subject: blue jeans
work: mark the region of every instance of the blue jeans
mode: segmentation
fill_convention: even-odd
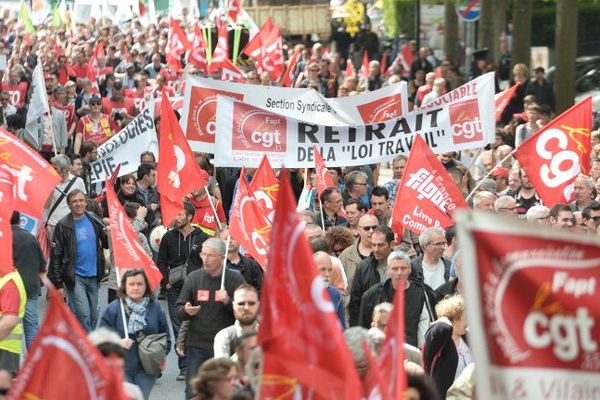
[[[27,299],[25,309],[25,313],[23,321],[23,327],[25,338],[26,346],[27,350],[29,350],[37,334],[39,329],[38,318],[38,303],[39,295],[33,295]]]
[[[192,380],[196,377],[198,370],[203,363],[214,356],[214,349],[212,348],[208,349],[196,347],[188,345],[186,348],[187,363],[186,376],[186,399],[190,399],[194,398],[194,395],[190,385],[191,380]]]
[[[92,331],[96,327],[99,283],[96,277],[86,277],[76,276],[73,289],[67,289],[68,295],[68,304],[70,309],[88,333]]]
[[[138,386],[142,392],[145,400],[148,400],[150,397],[150,393],[157,379],[158,375],[153,374],[149,374],[140,369],[133,375],[129,373],[125,372],[125,380]]]
[[[174,334],[174,339],[173,344],[175,349],[177,341],[178,334],[181,326],[181,322],[179,320],[176,315],[177,305],[177,300],[179,296],[181,288],[172,288],[166,290],[166,297],[168,305],[169,315]],[[185,369],[187,364],[186,361],[186,357],[180,357],[178,354],[178,366],[180,370]]]

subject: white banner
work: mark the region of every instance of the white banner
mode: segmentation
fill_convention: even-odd
[[[101,182],[110,177],[119,163],[122,165],[118,176],[125,175],[136,171],[140,163],[140,156],[143,151],[152,151],[158,160],[158,142],[156,130],[153,117],[153,107],[147,107],[124,128],[119,133],[112,137],[98,148],[98,157],[96,161],[91,164],[91,179],[92,183]]]
[[[215,153],[214,146],[216,127],[217,98],[219,95],[242,101],[250,105],[303,121],[308,121],[319,124],[336,126],[353,125],[362,125],[368,123],[380,122],[399,117],[408,111],[408,97],[406,83],[402,82],[360,95],[340,98],[325,98],[313,89],[286,88],[243,84],[216,80],[207,78],[189,77],[186,82],[181,126],[193,151]]]
[[[225,167],[256,167],[265,153],[273,167],[284,166],[292,168],[314,168],[313,144],[319,149],[328,167],[360,165],[390,161],[399,154],[407,154],[412,146],[414,136],[419,133],[435,153],[439,153],[483,147],[495,138],[494,80],[493,73],[488,73],[458,88],[412,112],[401,117],[370,125],[351,125],[347,126],[323,125],[313,122],[307,122],[277,114],[225,96],[218,96],[215,165]]]

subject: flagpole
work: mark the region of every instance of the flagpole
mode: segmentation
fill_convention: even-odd
[[[205,185],[204,189],[207,195],[208,200],[217,223],[218,229],[221,230],[222,228],[222,226],[219,219],[216,208],[212,200],[212,197],[208,191],[207,187]]]
[[[515,153],[516,149],[512,150],[507,156],[500,161],[482,178],[480,180],[478,183],[469,194],[466,198],[466,201],[468,201],[478,188],[482,185],[483,181],[487,178],[493,173],[494,169],[501,165],[507,160]]]
[[[225,286],[225,281],[226,267],[228,258],[227,257],[230,244],[230,242],[231,236],[228,234],[226,242],[225,254],[223,262],[222,274],[221,279],[221,287],[220,285],[221,290],[224,290]]]
[[[325,225],[323,209],[322,203],[320,198],[319,197],[320,210],[321,220],[322,224],[321,225],[324,232],[325,230]]]
[[[127,324],[125,310],[122,298],[119,298],[119,302],[121,311],[122,320],[124,331],[124,339],[128,339],[128,326]],[[119,268],[115,266],[116,274],[117,284],[118,290],[121,286]],[[111,257],[113,257],[113,261],[114,263],[114,258],[111,254]],[[112,250],[111,248],[111,252],[112,254]]]

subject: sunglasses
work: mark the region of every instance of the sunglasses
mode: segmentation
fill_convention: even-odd
[[[255,304],[256,306],[256,302],[250,301],[246,301],[248,302],[238,302],[237,305],[243,307],[247,305],[250,307],[254,306]]]
[[[359,227],[366,231],[374,231],[377,227],[377,225],[374,225],[370,226],[361,226]]]

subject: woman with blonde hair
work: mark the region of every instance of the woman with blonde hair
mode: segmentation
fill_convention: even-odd
[[[466,333],[467,324],[465,315],[464,300],[459,294],[446,298],[438,303],[435,308],[438,319],[430,327],[425,335],[423,358],[425,371],[437,388],[441,398],[445,398],[448,389],[466,366],[472,362],[471,351],[464,337]]]
[[[203,363],[199,369],[196,377],[192,380],[191,385],[197,400],[228,400],[239,385],[239,374],[236,363],[228,358],[212,358]]]

